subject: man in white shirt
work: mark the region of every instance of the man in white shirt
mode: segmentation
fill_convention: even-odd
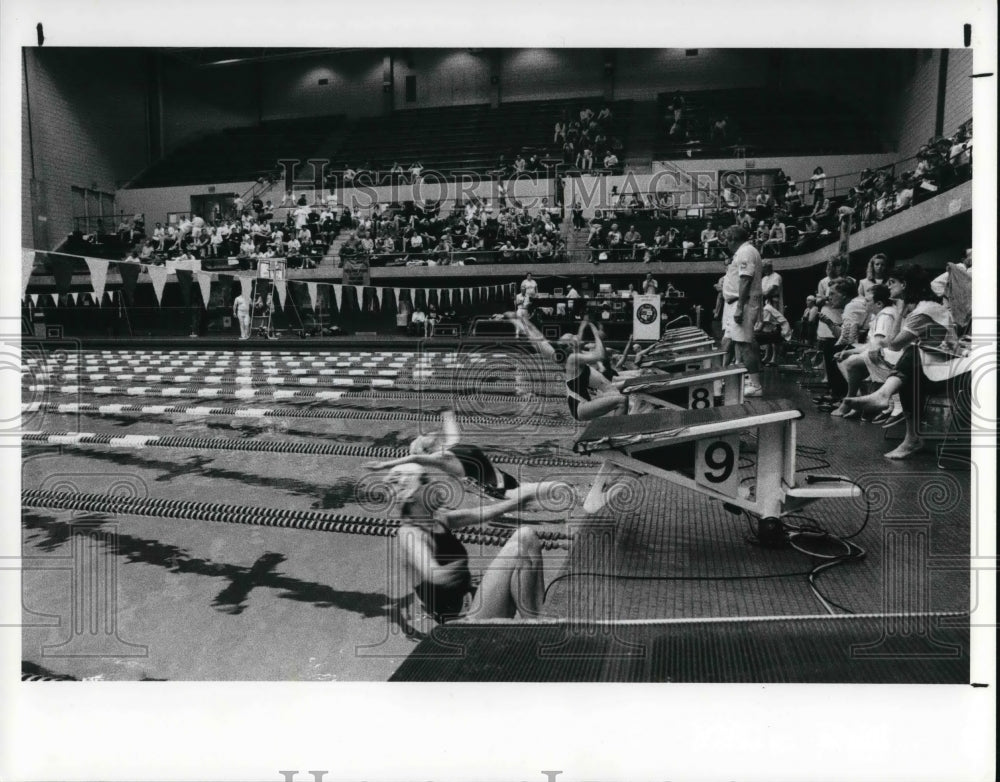
[[[521,291],[526,297],[529,300],[537,295],[538,286],[536,281],[532,278],[532,274],[530,272],[526,274],[526,278],[522,282],[520,288]]]
[[[726,302],[723,312],[723,331],[731,338],[735,348],[737,360],[747,367],[747,380],[744,397],[762,396],[759,349],[755,339],[755,327],[761,316],[762,306],[762,266],[760,254],[750,242],[747,231],[739,226],[734,226],[725,231],[726,244],[734,259],[727,267],[723,287],[723,295]]]

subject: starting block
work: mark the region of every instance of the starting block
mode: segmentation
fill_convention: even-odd
[[[596,455],[604,461],[591,495],[602,489],[612,465],[628,472],[654,476],[757,515],[763,519],[776,519],[818,499],[859,497],[861,489],[845,478],[834,476],[806,477],[802,485],[796,473],[796,422],[804,415],[787,400],[754,400],[727,406],[693,410],[673,410],[593,420],[574,444],[575,452]],[[755,429],[759,437],[754,482],[748,486],[739,477],[740,432]]]
[[[652,406],[680,410],[699,410],[716,407],[716,398],[721,398],[721,406],[743,404],[745,367],[735,365],[726,368],[716,367],[674,374],[657,372],[641,375],[626,381],[621,389],[623,394],[636,396]]]
[[[672,354],[684,351],[698,350],[715,344],[711,336],[699,331],[688,335],[681,335],[673,336],[666,340],[661,340],[646,350],[645,355],[651,357],[666,354]]]
[[[662,370],[676,369],[694,371],[700,369],[721,368],[725,355],[724,351],[715,349],[697,350],[691,352],[665,353],[649,356],[644,356],[640,364],[643,368],[652,368]]]

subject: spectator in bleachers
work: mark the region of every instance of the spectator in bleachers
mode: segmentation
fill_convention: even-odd
[[[771,193],[774,204],[778,206],[783,206],[786,193],[788,189],[789,178],[781,168],[775,175],[773,180],[772,193]]]
[[[554,253],[554,248],[548,236],[543,235],[536,248],[537,257],[540,262],[549,262],[553,259]]]
[[[591,263],[597,263],[600,259],[602,254],[606,255],[605,251],[607,246],[600,223],[591,225],[590,234],[588,238],[587,244],[591,251]]]
[[[623,247],[623,236],[620,231],[617,223],[613,223],[608,231],[606,238],[607,247],[611,252],[611,260],[619,260],[619,255]]]
[[[642,242],[642,237],[635,225],[630,225],[628,230],[625,234],[622,239],[623,248],[634,258],[636,254],[636,249],[645,249],[645,246]]]
[[[964,181],[971,176],[972,150],[971,127],[971,119],[961,126],[952,140],[948,155],[949,162],[953,169],[957,181]]]
[[[703,254],[706,259],[710,258],[711,254],[719,243],[718,233],[710,220],[700,234],[700,238]]]
[[[765,255],[769,250],[775,255],[781,255],[786,239],[786,227],[779,216],[775,216],[770,225],[767,238],[764,242],[760,254]]]
[[[768,220],[771,216],[772,201],[771,196],[767,193],[766,189],[762,187],[755,198],[755,212],[754,217],[759,221]]]
[[[596,122],[602,127],[610,127],[612,123],[613,119],[612,113],[610,107],[605,104],[595,118]]]
[[[518,154],[514,162],[514,171],[517,173],[521,173],[526,171],[527,166],[527,162],[522,153],[518,153]]]
[[[416,183],[420,182],[423,169],[422,163],[417,159],[410,167],[408,171],[412,182]]]
[[[814,210],[824,199],[826,177],[823,168],[819,166],[815,168],[810,180],[809,189],[813,196],[813,204]]]
[[[594,116],[594,112],[588,107],[586,107],[579,112],[580,121],[581,127],[588,127]]]
[[[798,213],[802,206],[802,194],[794,180],[789,180],[788,187],[785,196],[785,208],[788,212],[790,216],[795,217]]]
[[[578,154],[576,164],[581,170],[588,171],[592,170],[594,157],[592,148],[589,146],[584,146]]]
[[[686,228],[680,238],[680,244],[682,252],[681,256],[682,260],[686,260],[691,252],[695,250],[696,246],[696,235],[693,229],[689,228]]]
[[[728,140],[728,116],[723,116],[716,119],[711,126],[710,135],[710,142],[718,144],[725,144]]]
[[[618,166],[619,162],[618,158],[613,152],[609,152],[604,158],[603,164],[605,169],[609,169],[610,170],[614,169]]]
[[[513,263],[515,258],[515,248],[510,239],[504,239],[497,248],[502,263]]]
[[[648,273],[645,278],[642,284],[642,290],[643,294],[658,294],[659,290],[657,280],[654,279],[652,273]]]
[[[582,205],[578,199],[575,199],[571,207],[572,223],[574,230],[581,230],[585,227],[585,223],[583,213],[583,209]]]

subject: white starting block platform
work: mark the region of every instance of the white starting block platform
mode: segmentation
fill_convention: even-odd
[[[596,482],[607,482],[614,466],[631,473],[654,476],[765,518],[778,518],[818,499],[859,497],[861,492],[857,485],[839,476],[800,476],[796,474],[796,421],[803,417],[803,413],[786,400],[750,400],[740,404],[696,410],[673,410],[593,420],[574,445],[575,452],[597,456],[604,461]],[[739,478],[740,436],[743,431],[756,431],[758,444],[753,484]]]
[[[689,351],[715,345],[713,338],[702,332],[693,334],[673,336],[666,340],[661,340],[646,351],[645,356],[652,357],[664,354],[671,354],[683,351]]]
[[[746,368],[742,366],[731,366],[726,368],[716,367],[685,372],[671,373],[655,372],[644,374],[626,381],[621,389],[623,394],[637,396],[652,406],[681,410],[698,410],[716,407],[718,399],[723,406],[728,405],[742,404]]]
[[[644,356],[640,364],[642,368],[650,368],[664,370],[668,370],[672,368],[679,368],[693,371],[698,369],[721,368],[725,354],[722,350],[711,349],[707,350],[694,350],[690,352],[665,353],[653,356]]]

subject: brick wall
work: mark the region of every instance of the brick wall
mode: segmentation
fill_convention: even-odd
[[[23,188],[22,243],[26,246],[42,245],[40,249],[53,249],[72,231],[76,208],[71,187],[89,188],[113,194],[118,186],[137,174],[147,163],[144,55],[136,50],[83,50],[47,48],[26,50],[22,80],[22,174]],[[30,103],[30,127],[27,109]]]
[[[934,134],[940,55],[939,51],[929,50],[915,53],[915,64],[912,74],[908,80],[904,81],[900,111],[897,117],[898,129],[896,136],[898,140],[898,151],[902,157],[911,155]]]
[[[973,53],[971,49],[957,49],[949,51],[949,57],[946,87],[943,131],[945,135],[952,135],[962,123],[972,116],[972,91]]]

